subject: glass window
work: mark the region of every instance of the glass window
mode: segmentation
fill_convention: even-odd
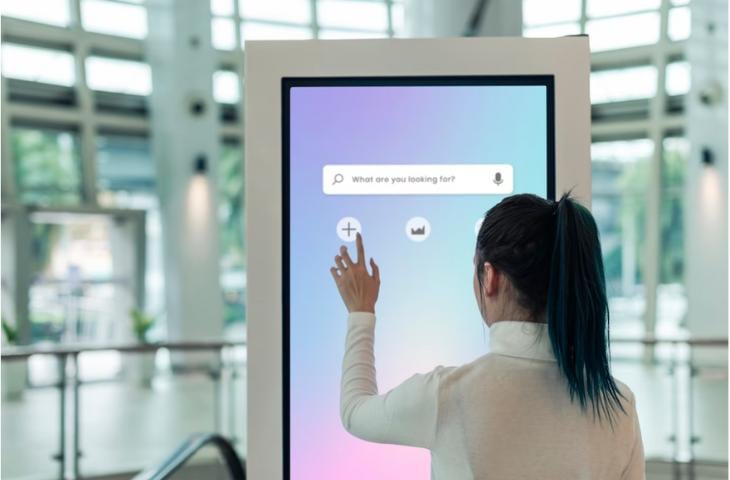
[[[221,70],[214,73],[213,78],[213,95],[216,102],[232,104],[238,103],[240,99],[239,80],[237,73],[229,70]]]
[[[105,204],[113,203],[105,200],[105,192],[112,192],[141,190],[154,192],[155,186],[155,167],[151,157],[148,138],[126,135],[99,135],[97,139],[97,182],[100,203]]]
[[[666,93],[669,95],[681,95],[686,94],[689,92],[691,84],[691,70],[689,62],[684,61],[683,61],[669,63],[666,68]]]
[[[531,26],[535,25],[574,21],[578,21],[580,17],[581,5],[581,0],[564,0],[553,2],[542,0],[523,0],[523,14],[524,24]]]
[[[272,0],[262,1],[240,0],[239,5],[240,15],[246,19],[261,20],[272,20],[282,22],[289,22],[305,24],[311,23],[311,5],[310,0]]]
[[[324,39],[336,39],[381,38],[388,37],[387,32],[364,32],[329,29],[319,30],[319,38]]]
[[[241,27],[242,38],[246,40],[263,40],[286,39],[312,39],[312,32],[310,28],[298,27],[255,22],[244,22]]]
[[[668,20],[668,36],[670,40],[679,41],[689,38],[691,31],[691,15],[690,10],[687,6],[682,8],[674,8],[670,10]]]
[[[641,14],[587,21],[586,29],[590,37],[591,51],[600,51],[625,48],[656,43],[659,39],[659,13],[645,13]]]
[[[214,48],[225,50],[232,50],[236,48],[236,24],[232,19],[224,18],[213,18],[211,28],[212,36],[212,43]]]
[[[405,8],[402,2],[395,2],[391,4],[391,19],[393,31],[395,35],[400,35],[405,33]]]
[[[648,139],[596,142],[592,147],[592,210],[600,231],[612,324],[612,332],[621,335],[642,335],[644,330],[643,315],[645,307],[643,252],[645,248],[646,190],[649,172],[649,160],[653,152],[653,143]]]
[[[10,43],[2,43],[2,75],[6,77],[66,86],[72,86],[75,82],[75,71],[74,58],[69,52],[33,47]]]
[[[164,312],[164,282],[162,232],[160,208],[156,187],[156,167],[150,149],[149,139],[145,137],[121,134],[105,134],[97,136],[97,184],[99,205],[107,207],[139,209],[146,211],[145,231],[146,235],[145,311],[158,319]]]
[[[587,0],[587,15],[590,17],[597,17],[617,15],[647,10],[657,10],[660,6],[662,0]]]
[[[662,169],[662,196],[660,217],[661,221],[661,250],[659,283],[657,294],[657,335],[672,335],[681,331],[683,318],[687,309],[687,302],[684,279],[684,189],[689,153],[689,144],[685,137],[666,137],[663,142]]]
[[[561,37],[563,36],[580,34],[580,25],[577,23],[562,23],[560,24],[556,24],[544,26],[527,27],[523,29],[523,36],[527,37],[546,38]]]
[[[237,143],[224,143],[221,150],[221,155],[218,167],[219,213],[219,219],[221,227],[221,283],[224,296],[225,314],[225,324],[229,325],[244,320],[246,276],[245,278],[246,264],[244,242],[245,235],[244,212],[244,191],[243,150],[241,145]]]
[[[140,95],[150,95],[152,88],[151,72],[149,64],[133,61],[91,56],[86,59],[86,66],[87,82],[89,87],[94,90]]]
[[[213,15],[220,16],[234,16],[234,0],[211,0],[211,10]]]
[[[89,31],[134,38],[144,38],[147,34],[147,13],[145,7],[112,1],[100,0],[82,0],[81,11],[83,28]]]
[[[12,127],[10,136],[12,156],[15,167],[15,179],[20,201],[24,203],[47,205],[78,204],[81,200],[82,173],[77,135],[69,131],[28,127]]]
[[[70,24],[70,14],[68,0],[45,0],[42,2],[38,1],[20,0],[3,0],[2,5],[2,16],[7,16],[65,27]]]
[[[593,104],[653,97],[656,93],[657,83],[657,71],[655,66],[644,66],[591,72],[591,101]]]
[[[319,24],[324,27],[341,27],[365,30],[374,30],[387,31],[388,25],[388,11],[385,3],[379,2],[368,2],[356,0],[318,0],[318,4],[317,8]]]

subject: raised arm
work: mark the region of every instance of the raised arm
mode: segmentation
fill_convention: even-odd
[[[373,349],[374,339],[375,315],[371,313],[355,312],[348,316],[348,329],[341,381],[341,417],[343,425],[348,432],[365,440],[381,443],[388,443],[431,448],[435,437],[438,412],[439,378],[444,369],[439,368],[430,373],[415,375],[384,395],[378,395]]]

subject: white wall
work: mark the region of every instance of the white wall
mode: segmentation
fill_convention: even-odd
[[[727,108],[728,82],[727,74],[728,60],[727,0],[695,0],[690,4],[692,13],[692,32],[687,53],[692,70],[691,91],[687,101],[687,134],[691,148],[686,180],[687,188],[685,224],[686,256],[686,281],[688,297],[688,327],[693,338],[710,336],[727,337],[728,333],[728,112]],[[713,165],[703,165],[701,159],[703,147],[712,150],[715,160]],[[700,97],[703,93],[717,91],[718,99],[712,104],[703,104]]]

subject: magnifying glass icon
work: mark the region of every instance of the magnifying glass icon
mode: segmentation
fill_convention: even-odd
[[[332,185],[336,185],[336,184],[344,182],[344,177],[342,174],[338,173],[334,175],[334,180],[332,184]]]

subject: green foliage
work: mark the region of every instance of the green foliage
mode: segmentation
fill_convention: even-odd
[[[147,333],[154,324],[155,320],[154,318],[138,309],[132,309],[130,312],[130,316],[132,320],[132,324],[134,335],[138,342],[143,343],[147,343]]]
[[[28,203],[49,205],[74,204],[80,203],[81,177],[80,157],[75,136],[70,132],[46,129],[14,128],[11,135],[11,147],[15,164],[16,181],[20,191],[21,202]]]
[[[662,196],[660,208],[660,239],[661,243],[660,276],[660,283],[675,283],[682,282],[684,270],[684,211],[683,192],[687,158],[685,154],[677,150],[665,150],[662,166]],[[646,257],[647,250],[646,236],[647,204],[647,187],[649,183],[650,167],[650,159],[640,159],[624,169],[619,181],[621,193],[621,225],[625,226],[632,221],[636,228],[635,237],[637,243],[638,261],[635,281],[640,284],[643,280],[645,265],[642,259]],[[608,279],[621,274],[621,248],[617,247],[605,255],[606,272]]]
[[[18,340],[18,332],[16,328],[8,323],[5,319],[1,319],[2,328],[3,332],[9,344],[17,344]]]
[[[242,150],[240,146],[228,145],[223,145],[222,152],[218,165],[218,186],[220,201],[221,242],[221,250],[224,269],[245,269],[244,242],[245,234],[243,217],[244,213],[244,179]]]

